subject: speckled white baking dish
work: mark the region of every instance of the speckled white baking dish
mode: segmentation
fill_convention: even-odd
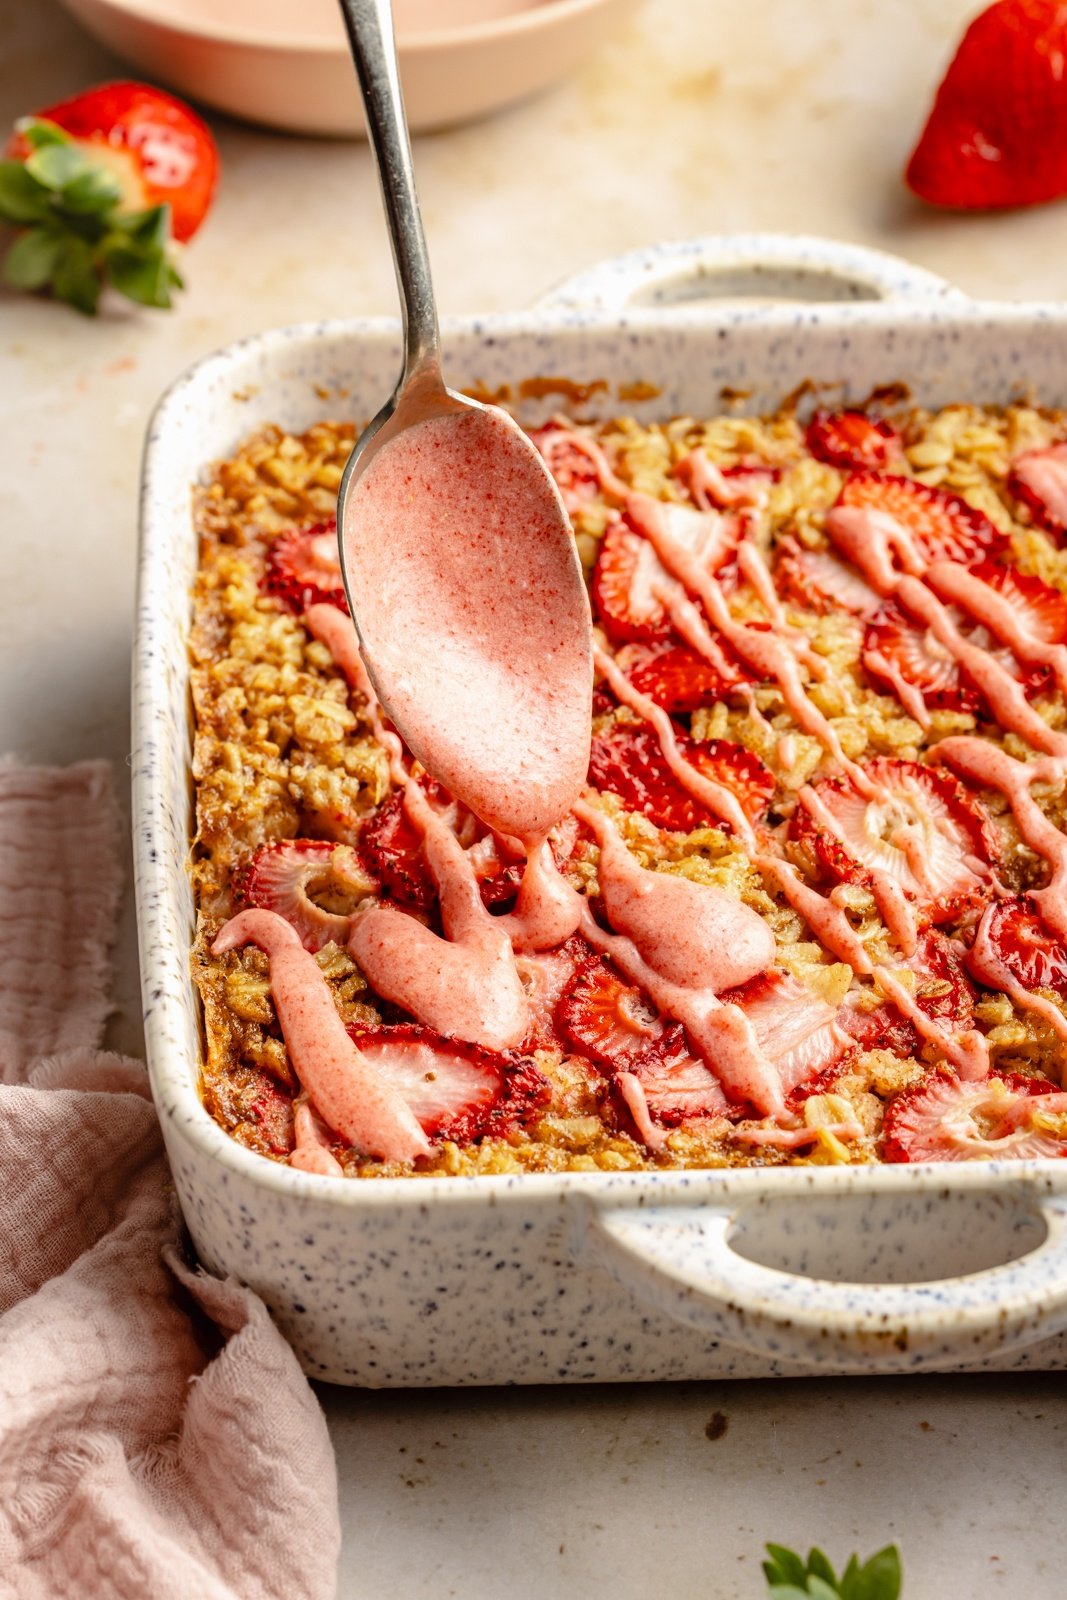
[[[912,1167],[349,1182],[300,1174],[253,1155],[225,1137],[197,1097],[201,1022],[187,962],[194,916],[185,871],[190,836],[189,591],[196,561],[189,484],[267,419],[300,430],[325,413],[366,419],[390,390],[399,358],[395,323],[356,321],[287,328],[247,340],[204,360],[171,389],[154,415],[145,458],[134,712],[135,850],[146,1036],[153,1087],[182,1208],[203,1262],[258,1289],[312,1376],[366,1386],[690,1378],[992,1366],[1067,1367],[1067,1162]],[[974,304],[933,277],[884,255],[808,238],[765,236],[699,240],[660,248],[591,269],[526,314],[454,322],[444,330],[450,382],[493,388],[539,374],[610,383],[585,409],[618,411],[620,385],[654,384],[659,394],[625,408],[648,417],[719,410],[723,386],[749,392],[748,408],[771,409],[806,379],[838,385],[847,397],[902,379],[924,403],[1001,402],[1026,389],[1047,403],[1067,404],[1067,307]],[[535,421],[551,401],[522,415]]]

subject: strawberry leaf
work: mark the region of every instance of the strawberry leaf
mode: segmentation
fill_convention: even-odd
[[[34,150],[25,163],[26,172],[47,188],[56,191],[61,191],[74,180],[84,175],[89,168],[86,158],[72,143],[44,145]]]
[[[92,248],[87,242],[70,235],[63,240],[63,247],[51,279],[51,287],[57,297],[87,315],[95,314],[98,304],[101,284]]]
[[[42,288],[50,283],[63,248],[62,238],[55,232],[44,226],[37,226],[27,230],[16,239],[3,262],[3,282],[13,289],[30,291]]]
[[[901,1593],[902,1571],[899,1552],[895,1544],[884,1548],[871,1557],[865,1565],[857,1570],[846,1588],[841,1589],[844,1600],[897,1600]],[[850,1575],[847,1571],[844,1579],[849,1580]]]
[[[122,201],[122,189],[113,175],[102,166],[87,164],[84,169],[64,185],[62,191],[62,206],[72,212],[89,214],[108,211]]]
[[[765,1547],[771,1559],[763,1564],[763,1572],[769,1584],[783,1584],[800,1586],[802,1592],[807,1576],[807,1569],[800,1555],[784,1546],[768,1543]]]
[[[72,142],[66,131],[47,119],[28,117],[16,121],[16,130],[34,150],[50,145],[59,145],[68,144]]]
[[[144,254],[131,250],[116,250],[107,255],[107,276],[112,285],[126,297],[140,304],[165,309],[171,306],[170,288],[173,284],[172,271],[162,254]]]
[[[39,221],[47,214],[50,202],[49,190],[32,176],[21,162],[6,160],[0,162],[0,219],[19,225]]]
[[[840,1579],[825,1554],[815,1547],[810,1551],[806,1563],[797,1553],[779,1545],[767,1544],[766,1549],[771,1559],[763,1563],[763,1571],[768,1584],[768,1600],[899,1600],[902,1581],[900,1556],[896,1546],[886,1546],[861,1566],[857,1555],[852,1555]]]

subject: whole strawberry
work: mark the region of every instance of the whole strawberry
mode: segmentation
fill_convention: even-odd
[[[920,198],[940,206],[965,209],[1013,207],[1038,204],[1067,194],[1067,8],[1058,0],[998,0],[971,23],[941,85],[925,129],[905,171],[906,183]]]
[[[3,262],[4,283],[16,289],[47,290],[86,314],[95,313],[105,283],[132,300],[151,307],[170,307],[172,290],[182,285],[171,255],[171,241],[191,239],[210,207],[218,174],[218,154],[212,135],[200,118],[182,102],[153,87],[126,81],[100,86],[18,122],[0,169],[0,218],[20,229]]]

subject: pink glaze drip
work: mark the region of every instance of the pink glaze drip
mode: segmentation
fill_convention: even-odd
[[[739,1005],[722,1003],[708,991],[690,991],[665,979],[643,959],[632,940],[624,936],[606,933],[586,909],[581,925],[582,936],[599,952],[608,956],[623,975],[645,989],[661,1011],[684,1024],[693,1047],[733,1099],[750,1101],[764,1115],[784,1115],[785,1102],[781,1084],[772,1064],[763,1056],[754,1029]]]
[[[347,1035],[328,986],[313,956],[304,950],[294,929],[274,912],[256,909],[243,911],[223,926],[211,949],[217,955],[253,942],[268,955],[273,999],[286,1045],[299,1079],[322,1118],[361,1152],[381,1159],[408,1162],[431,1153],[431,1145],[402,1096],[384,1083]]]
[[[664,1149],[667,1143],[667,1133],[652,1120],[643,1085],[634,1073],[620,1072],[616,1078],[616,1083],[623,1100],[630,1112],[641,1139],[650,1150],[657,1151]]]
[[[1030,1011],[1051,1026],[1061,1039],[1067,1040],[1067,1016],[1048,998],[1024,989],[997,953],[989,934],[989,927],[994,907],[989,907],[981,922],[969,958],[970,969],[979,982],[992,989],[1002,991],[1020,1009]]]
[[[893,517],[885,512],[857,507],[833,507],[826,516],[825,527],[827,535],[844,556],[858,569],[870,586],[883,598],[892,593],[900,575],[894,561],[910,576],[921,577],[927,565],[909,530]]]
[[[349,491],[342,534],[347,571],[358,576],[358,618],[364,652],[379,699],[418,760],[493,830],[529,841],[541,838],[565,815],[585,780],[589,754],[592,681],[590,612],[562,502],[543,462],[511,419],[496,410],[478,409],[430,419],[406,429],[381,446]]]
[[[1049,448],[1024,453],[1013,463],[1015,477],[1043,503],[1053,520],[1067,526],[1067,447],[1062,443]]]
[[[582,897],[570,886],[557,867],[549,844],[547,839],[529,850],[514,912],[493,920],[504,928],[515,951],[530,952],[550,949],[566,941],[576,930],[580,922],[584,903]]]
[[[738,1128],[733,1136],[742,1142],[779,1147],[785,1149],[794,1149],[817,1143],[822,1135],[830,1136],[842,1141],[862,1138],[864,1130],[858,1122],[844,1121],[838,1123],[807,1127],[758,1127]]]
[[[961,664],[986,697],[999,725],[1017,733],[1038,749],[1050,754],[1067,754],[1067,737],[1054,731],[1029,704],[1018,680],[986,651],[970,642],[960,633],[943,603],[915,577],[905,576],[896,585],[895,596],[908,612],[927,626],[933,635]]]
[[[962,1080],[980,1080],[988,1076],[990,1064],[988,1047],[984,1035],[973,1029],[954,1035],[945,1030],[918,1005],[909,990],[884,966],[875,966],[874,976],[880,988],[906,1018],[911,1021],[921,1037],[936,1045],[956,1068]]]
[[[755,837],[750,823],[735,795],[727,788],[702,774],[679,751],[672,723],[667,713],[648,696],[635,689],[610,655],[594,647],[594,663],[597,671],[604,677],[616,698],[650,724],[656,733],[666,763],[683,788],[716,816],[728,823],[740,839],[750,847],[755,847]]]
[[[917,947],[918,931],[914,911],[901,886],[890,873],[867,866],[872,890],[881,915],[891,935],[907,957],[911,956]],[[833,814],[813,789],[807,785],[798,793],[800,802],[822,829],[847,847],[847,841]]]
[[[306,1101],[299,1101],[295,1107],[294,1116],[295,1148],[288,1159],[290,1167],[312,1174],[329,1177],[344,1177],[343,1169],[331,1151],[310,1104]]]
[[[1026,630],[1010,600],[955,563],[937,561],[929,567],[925,579],[943,599],[955,604],[985,626],[991,634],[1005,644],[1019,661],[1035,663],[1050,668],[1061,691],[1067,694],[1067,646],[1050,642]]]
[[[684,1024],[694,1048],[734,1098],[751,1100],[764,1115],[784,1112],[784,1095],[776,1071],[762,1054],[752,1025],[738,1006],[719,1002],[718,992],[742,984],[771,965],[775,951],[774,938],[763,919],[739,902],[713,888],[639,867],[603,812],[579,800],[574,811],[596,834],[601,849],[599,877],[606,913],[616,933],[605,933],[585,907],[580,929],[590,944],[611,958],[622,973],[647,991],[661,1011]]]
[[[774,880],[790,905],[803,917],[819,942],[840,960],[846,962],[858,974],[869,975],[872,969],[865,947],[848,920],[844,911],[829,899],[803,882],[794,866],[783,859],[768,855],[754,856],[754,864],[760,871]]]
[[[594,831],[600,847],[599,876],[600,890],[609,922],[615,930],[629,937],[642,957],[663,979],[682,988],[719,993],[744,983],[773,964],[776,948],[773,934],[762,917],[726,892],[676,875],[645,869],[636,861],[603,812],[580,800],[574,813]]]
[[[1062,783],[1065,775],[1064,758],[1046,758],[1027,763],[1015,760],[1004,751],[985,741],[967,735],[946,738],[937,745],[937,753],[952,769],[978,786],[999,791],[1008,801],[1023,839],[1051,868],[1050,880],[1045,887],[1031,892],[1049,926],[1063,939],[1067,939],[1067,837],[1046,818],[1030,792],[1034,782]]]
[[[666,570],[699,599],[709,620],[738,655],[762,677],[776,680],[792,713],[800,726],[815,737],[859,786],[867,783],[861,768],[847,758],[832,727],[807,694],[802,683],[796,658],[786,644],[772,630],[756,629],[734,621],[720,586],[690,556],[683,546],[671,536],[667,520],[662,515],[662,503],[647,495],[631,492],[627,495],[627,509],[632,521],[648,537]],[[677,612],[672,606],[672,621]]]
[[[350,617],[332,604],[315,604],[304,613],[304,621],[315,638],[327,647],[354,692],[362,697],[376,739],[386,751],[393,783],[402,788],[408,777],[402,742],[397,734],[384,724],[377,698],[360,654],[357,634]]]
[[[759,506],[767,499],[766,485],[757,482],[755,475],[732,478],[727,478],[720,469],[711,462],[704,450],[698,448],[691,451],[678,465],[676,471],[679,478],[686,482],[696,503],[704,508],[744,506]]]
[[[376,992],[412,1013],[419,1022],[443,1034],[499,1050],[519,1046],[528,1029],[528,1004],[516,966],[508,929],[485,909],[473,869],[447,821],[436,814],[415,782],[408,781],[404,800],[409,817],[422,833],[428,865],[439,890],[444,939],[397,907],[367,901],[354,915],[348,947]]]

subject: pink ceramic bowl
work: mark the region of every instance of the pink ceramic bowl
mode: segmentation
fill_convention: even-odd
[[[357,87],[336,0],[68,0],[65,7],[94,35],[141,71],[190,98],[243,119],[292,132],[330,136],[362,136],[364,131]],[[395,0],[400,68],[410,127],[415,133],[474,120],[540,91],[563,77],[610,38],[634,0]]]

